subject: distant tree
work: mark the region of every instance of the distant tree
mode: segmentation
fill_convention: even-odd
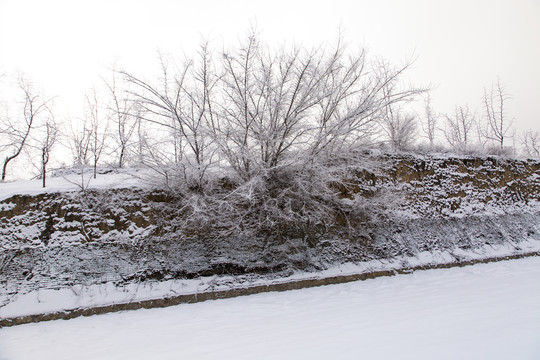
[[[137,141],[136,146],[136,150],[137,163],[140,165],[144,164],[145,149],[146,147],[148,135],[145,128],[143,124],[143,115],[137,102],[135,105],[136,106],[135,113],[137,114],[136,119],[136,131],[137,135],[136,137]]]
[[[417,127],[417,121],[414,115],[410,114],[404,114],[401,109],[393,109],[390,106],[382,118],[382,127],[387,136],[390,146],[396,150],[404,150],[411,146],[415,139]]]
[[[8,164],[19,156],[25,147],[36,124],[39,116],[46,112],[50,112],[48,105],[51,100],[45,100],[43,96],[35,91],[30,83],[24,76],[20,76],[18,80],[18,86],[22,93],[22,105],[20,113],[13,117],[7,116],[2,120],[1,131],[4,135],[5,143],[0,145],[0,151],[8,153],[3,161],[1,179],[2,182],[6,180]]]
[[[137,117],[147,122],[169,130],[172,137],[173,151],[172,161],[180,169],[190,168],[195,174],[193,179],[195,187],[199,187],[208,165],[211,161],[212,153],[211,145],[212,139],[207,130],[213,126],[212,92],[218,78],[214,73],[207,42],[203,43],[197,60],[189,60],[180,66],[172,65],[176,72],[171,70],[167,60],[160,54],[162,73],[161,84],[154,84],[137,77],[127,72],[122,72],[125,78],[134,88],[131,93],[137,100],[138,107],[132,108],[140,113]],[[158,157],[159,149],[152,149],[151,153]],[[183,178],[187,176],[186,172],[181,170]]]
[[[67,135],[69,147],[73,157],[73,166],[79,169],[80,173],[80,181],[75,181],[66,176],[63,179],[77,186],[83,192],[85,192],[89,185],[92,177],[85,179],[85,168],[91,164],[91,149],[92,129],[89,118],[89,116],[86,112],[82,118],[76,120],[72,119],[70,126],[70,133]]]
[[[475,124],[475,115],[470,110],[468,106],[456,106],[453,116],[445,115],[446,121],[445,123],[444,134],[449,144],[455,149],[462,149],[469,145],[471,140],[471,133]]]
[[[114,127],[114,130],[111,135],[117,143],[116,148],[118,155],[118,167],[120,168],[124,167],[126,156],[127,155],[132,137],[137,127],[141,125],[138,121],[141,115],[137,112],[138,108],[136,102],[128,99],[126,95],[121,95],[117,85],[117,70],[113,68],[111,80],[104,82],[109,92],[110,100],[109,109],[112,123]]]
[[[69,136],[69,144],[71,151],[73,155],[73,165],[81,168],[89,164],[91,131],[87,116],[85,116],[79,121],[72,121],[71,126],[71,132]],[[82,129],[78,128],[82,125]]]
[[[435,114],[431,105],[431,97],[429,93],[424,103],[425,119],[422,123],[422,128],[429,142],[430,146],[434,146],[435,139],[438,119],[438,116]]]
[[[89,145],[88,149],[92,157],[93,175],[94,180],[97,176],[97,165],[107,142],[107,138],[109,135],[109,124],[106,117],[101,116],[101,110],[99,100],[95,88],[90,95],[86,94],[86,101],[87,107],[85,117],[85,124],[89,124],[88,133],[88,141]]]
[[[538,131],[528,130],[524,131],[521,137],[521,143],[524,149],[525,155],[535,157],[540,157],[540,132]]]
[[[385,106],[380,116],[379,124],[388,139],[388,142],[394,150],[404,150],[414,142],[417,128],[417,120],[415,116],[411,114],[405,114],[401,107],[402,103],[388,103]],[[391,97],[395,91],[394,84],[389,84],[382,89],[382,90],[385,97]]]
[[[57,141],[59,136],[59,127],[52,116],[46,119],[43,128],[43,133],[41,138],[38,144],[41,156],[41,167],[40,171],[42,180],[42,187],[45,188],[46,186],[47,164],[48,165],[50,159],[51,151],[53,147]]]
[[[493,85],[490,92],[485,89],[483,98],[485,113],[485,119],[486,123],[483,129],[483,135],[485,138],[494,142],[502,149],[506,138],[512,126],[512,120],[506,117],[505,108],[506,101],[510,99],[510,95],[506,91],[504,87],[498,79],[497,85]]]

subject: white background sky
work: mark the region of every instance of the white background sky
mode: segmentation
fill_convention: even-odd
[[[137,74],[151,74],[157,63],[157,49],[173,53],[194,53],[203,36],[217,43],[235,44],[255,22],[263,39],[271,43],[300,42],[308,46],[335,39],[340,26],[349,44],[367,47],[372,55],[381,55],[397,63],[405,61],[413,56],[418,58],[408,76],[417,84],[433,86],[432,97],[435,112],[451,113],[455,105],[467,105],[481,113],[481,101],[484,87],[489,87],[499,78],[513,98],[508,104],[508,114],[515,118],[515,127],[540,129],[540,0],[365,0],[297,1],[293,0],[243,1],[101,0],[86,1],[66,0],[0,0],[0,73],[25,72],[50,95],[58,95],[57,110],[68,110],[75,116],[79,115],[84,92],[99,82],[99,75],[107,75],[107,68],[114,63]]]

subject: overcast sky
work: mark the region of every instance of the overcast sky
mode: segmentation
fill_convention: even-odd
[[[25,72],[50,95],[59,95],[56,105],[77,115],[84,93],[92,87],[113,63],[138,74],[150,74],[157,63],[157,49],[173,53],[194,53],[203,36],[217,43],[234,44],[255,23],[263,39],[271,43],[299,42],[309,46],[334,39],[340,26],[350,44],[367,47],[372,55],[381,55],[397,63],[416,57],[413,69],[409,73],[409,78],[419,85],[431,84],[433,104],[436,112],[452,112],[455,105],[467,105],[481,112],[481,101],[484,87],[489,87],[499,78],[513,98],[508,104],[509,115],[514,116],[516,127],[540,129],[540,0],[392,0],[366,1],[362,0],[300,1],[291,0],[251,1],[94,0],[90,1],[62,0],[0,0],[0,73]]]

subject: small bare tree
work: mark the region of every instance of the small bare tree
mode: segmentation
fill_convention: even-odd
[[[502,149],[506,138],[512,126],[512,122],[505,114],[505,102],[510,99],[510,95],[506,91],[499,79],[496,85],[492,86],[491,91],[488,93],[486,89],[484,89],[484,95],[483,99],[485,111],[485,118],[486,122],[485,129],[483,129],[483,135],[485,138],[494,142]]]
[[[395,150],[404,150],[414,142],[417,128],[417,122],[415,116],[411,114],[404,114],[399,104],[390,103],[386,105],[379,121],[381,127],[386,136],[391,147]],[[382,90],[384,91],[385,97],[390,97],[395,90],[390,85]]]
[[[144,165],[145,149],[148,140],[148,136],[147,132],[143,123],[143,115],[138,104],[139,103],[135,103],[135,112],[137,115],[135,120],[136,126],[136,133],[137,143],[135,144],[136,150],[135,148],[136,157],[138,165]]]
[[[428,140],[431,147],[433,147],[435,142],[436,131],[437,127],[438,117],[434,112],[431,103],[431,97],[429,93],[424,103],[425,120],[422,124],[422,128]]]
[[[97,176],[97,166],[106,144],[108,135],[108,122],[106,118],[101,116],[99,101],[95,88],[91,94],[86,96],[87,111],[85,115],[86,119],[84,124],[89,123],[88,135],[89,149],[92,157],[93,175],[94,180]]]
[[[71,124],[71,132],[69,138],[69,144],[73,157],[73,164],[78,167],[82,168],[89,164],[90,146],[91,132],[87,117],[86,116],[81,119],[82,120],[77,122],[77,125],[82,125],[82,129],[74,128],[73,121]]]
[[[395,111],[390,111],[382,118],[382,127],[387,136],[389,143],[393,149],[401,151],[406,149],[411,146],[415,139],[417,124],[416,118],[410,114],[404,114],[399,110],[393,110]]]
[[[463,149],[469,145],[471,133],[475,124],[475,115],[470,110],[468,106],[456,106],[453,116],[445,115],[446,120],[445,127],[443,130],[448,143],[455,149]]]
[[[174,154],[172,158],[173,162],[180,171],[179,175],[189,182],[193,187],[200,187],[203,181],[204,175],[212,160],[212,138],[209,134],[208,129],[216,125],[213,116],[213,90],[218,78],[214,71],[213,65],[207,43],[202,43],[197,60],[189,60],[179,67],[172,65],[176,71],[171,72],[171,68],[165,58],[160,55],[162,74],[161,85],[155,85],[126,72],[122,72],[126,79],[136,90],[131,92],[138,102],[140,113],[139,117],[145,121],[170,130]]]
[[[137,128],[139,115],[137,108],[136,103],[125,96],[121,96],[117,87],[117,72],[115,68],[112,71],[112,76],[110,81],[105,81],[105,84],[109,92],[110,100],[109,108],[111,119],[115,129],[113,137],[117,143],[116,150],[118,153],[118,167],[120,168],[124,167],[126,158],[130,145],[131,138]]]
[[[22,91],[23,97],[21,114],[14,119],[8,116],[3,120],[2,131],[6,136],[7,142],[0,146],[0,150],[9,154],[4,158],[2,167],[1,182],[5,181],[7,174],[7,168],[9,163],[20,155],[24,148],[37,121],[37,118],[44,112],[49,112],[48,105],[51,100],[45,100],[41,94],[36,93],[31,84],[24,76],[20,76],[18,80],[19,89]]]
[[[42,187],[45,188],[46,186],[47,166],[50,159],[51,151],[57,140],[59,136],[59,127],[52,116],[47,118],[45,122],[43,131],[43,135],[39,143],[39,148],[41,156],[41,169],[40,169],[42,181]]]
[[[521,137],[521,143],[524,149],[525,155],[535,157],[540,157],[540,132],[538,131],[528,130],[524,131]]]
[[[91,145],[91,139],[92,131],[91,126],[89,123],[89,117],[86,115],[77,121],[71,121],[71,126],[68,143],[72,153],[73,159],[73,165],[79,169],[80,173],[80,181],[74,181],[64,175],[65,180],[79,187],[82,192],[86,191],[92,178],[85,180],[85,168],[90,165]]]

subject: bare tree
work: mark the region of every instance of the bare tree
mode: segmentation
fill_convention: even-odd
[[[361,151],[362,145],[370,142],[380,120],[386,113],[388,108],[403,109],[402,105],[424,91],[400,85],[401,76],[409,65],[395,67],[380,59],[369,59],[365,51],[350,52],[340,39],[332,46],[307,49],[297,46],[272,49],[262,44],[254,33],[250,33],[237,47],[227,49],[217,56],[204,43],[197,58],[175,67],[161,57],[162,77],[151,82],[127,72],[122,73],[131,86],[130,91],[143,111],[142,119],[148,127],[148,145],[146,150],[153,163],[149,165],[159,173],[171,187],[182,186],[176,205],[183,215],[174,221],[178,229],[185,229],[186,236],[213,233],[223,237],[279,236],[278,231],[295,228],[307,234],[314,229],[324,227],[331,223],[332,216],[355,217],[364,206],[353,206],[336,195],[336,189],[355,174],[352,168],[366,160]],[[401,114],[407,124],[400,127],[402,135],[415,120]],[[376,200],[370,199],[369,206],[373,208]],[[183,174],[183,182],[175,184]]]
[[[148,135],[145,128],[143,124],[143,116],[137,102],[135,105],[138,108],[134,111],[137,115],[136,118],[136,127],[137,137],[136,152],[137,162],[140,166],[144,164],[144,154],[145,156],[144,150],[148,140]]]
[[[69,144],[71,151],[73,155],[73,164],[81,168],[89,164],[90,147],[91,131],[90,126],[88,123],[88,119],[85,115],[77,125],[82,125],[82,129],[73,128],[75,127],[72,121],[71,126],[71,132],[69,140]]]
[[[365,51],[354,54],[348,53],[340,38],[331,52],[321,48],[306,50],[298,47],[290,49],[282,48],[275,53],[260,45],[256,36],[251,34],[238,50],[227,52],[223,57],[224,73],[222,79],[225,102],[220,108],[220,133],[215,137],[222,139],[219,143],[229,162],[241,177],[245,178],[292,163],[311,161],[317,156],[341,153],[348,147],[368,138],[376,120],[388,105],[404,101],[418,94],[422,90],[413,89],[397,90],[396,82],[407,66],[395,69],[380,60],[368,62]]]
[[[471,131],[472,131],[475,124],[475,115],[470,110],[468,106],[456,106],[453,116],[445,115],[446,121],[444,131],[445,136],[449,144],[455,149],[464,149],[470,142]]]
[[[535,157],[540,157],[540,132],[538,131],[528,130],[523,132],[521,139],[521,143],[524,149],[525,155]]]
[[[430,146],[434,146],[435,139],[438,119],[437,115],[434,112],[431,105],[431,97],[429,93],[424,103],[425,120],[422,124],[422,128],[429,142]]]
[[[417,122],[415,116],[411,114],[404,114],[402,109],[399,103],[390,103],[385,106],[384,111],[380,117],[379,124],[386,135],[389,143],[394,150],[403,150],[410,146],[414,142],[417,128]],[[394,87],[389,85],[383,89],[384,96],[388,98],[392,95],[395,90]]]
[[[89,145],[88,149],[90,150],[92,158],[93,174],[94,180],[97,176],[97,165],[105,147],[108,134],[109,134],[108,129],[109,125],[106,117],[101,116],[100,110],[101,110],[99,101],[95,88],[91,94],[86,96],[87,111],[85,115],[86,119],[84,124],[89,123],[88,136],[89,136],[88,141]]]
[[[489,94],[485,88],[483,100],[485,109],[485,114],[486,126],[483,132],[484,137],[489,140],[493,141],[500,146],[501,150],[503,148],[504,142],[512,126],[512,121],[508,119],[505,113],[505,102],[510,99],[510,95],[506,91],[499,79],[496,85],[492,87]]]
[[[91,161],[92,147],[91,149],[92,132],[92,125],[90,121],[90,117],[88,107],[88,95],[86,98],[86,108],[82,118],[75,121],[71,120],[71,126],[68,142],[73,158],[73,165],[79,169],[80,173],[80,181],[74,181],[64,175],[65,180],[79,187],[84,192],[88,187],[92,177],[85,180],[85,168],[90,165]]]
[[[388,138],[391,147],[396,150],[404,150],[412,145],[415,139],[417,124],[416,118],[410,114],[404,114],[399,110],[389,110],[382,119],[382,127]]]
[[[112,69],[112,77],[110,81],[105,81],[105,84],[108,90],[111,101],[109,109],[115,130],[114,138],[117,143],[118,161],[118,167],[121,168],[124,166],[126,157],[132,136],[140,122],[138,125],[138,118],[140,117],[137,111],[136,103],[125,96],[121,97],[117,85],[117,73],[116,69]]]
[[[42,187],[45,188],[46,186],[47,164],[48,165],[50,158],[51,151],[57,140],[59,135],[59,129],[57,124],[52,116],[47,118],[45,122],[43,132],[43,136],[39,143],[39,148],[41,155],[41,169],[40,169],[42,181]]]
[[[207,42],[202,44],[197,60],[189,60],[179,67],[175,67],[176,71],[171,74],[170,66],[160,54],[162,70],[162,84],[157,86],[126,72],[122,72],[128,82],[132,84],[138,91],[132,91],[143,113],[140,117],[147,122],[169,129],[173,139],[173,162],[183,169],[187,167],[193,170],[197,173],[194,180],[199,186],[212,157],[211,143],[213,139],[208,136],[207,129],[213,125],[212,92],[218,78],[214,73]],[[186,172],[182,171],[183,177],[187,176]]]
[[[9,163],[20,155],[23,150],[39,116],[44,112],[49,111],[48,106],[50,100],[45,100],[41,94],[36,93],[31,84],[28,80],[21,76],[18,80],[19,89],[22,91],[23,97],[21,113],[14,120],[8,116],[4,119],[2,125],[3,131],[6,136],[7,142],[1,145],[0,149],[9,154],[4,158],[2,168],[1,181],[5,181],[7,174],[7,168]]]
[[[319,158],[326,159],[341,155],[362,143],[369,142],[377,122],[389,106],[407,101],[421,93],[422,89],[399,88],[399,79],[408,66],[393,67],[380,59],[368,60],[365,51],[349,52],[340,38],[332,48],[321,47],[308,50],[300,47],[270,49],[262,44],[254,33],[250,33],[240,46],[223,52],[217,62],[205,42],[196,60],[189,60],[181,66],[173,68],[161,57],[163,73],[160,85],[156,85],[126,72],[121,72],[133,86],[132,92],[143,109],[145,121],[171,131],[175,151],[172,163],[186,174],[186,168],[197,174],[200,184],[208,165],[219,163],[234,171],[235,175],[243,181],[248,181],[258,176],[268,176],[274,172],[292,165],[304,166]]]

